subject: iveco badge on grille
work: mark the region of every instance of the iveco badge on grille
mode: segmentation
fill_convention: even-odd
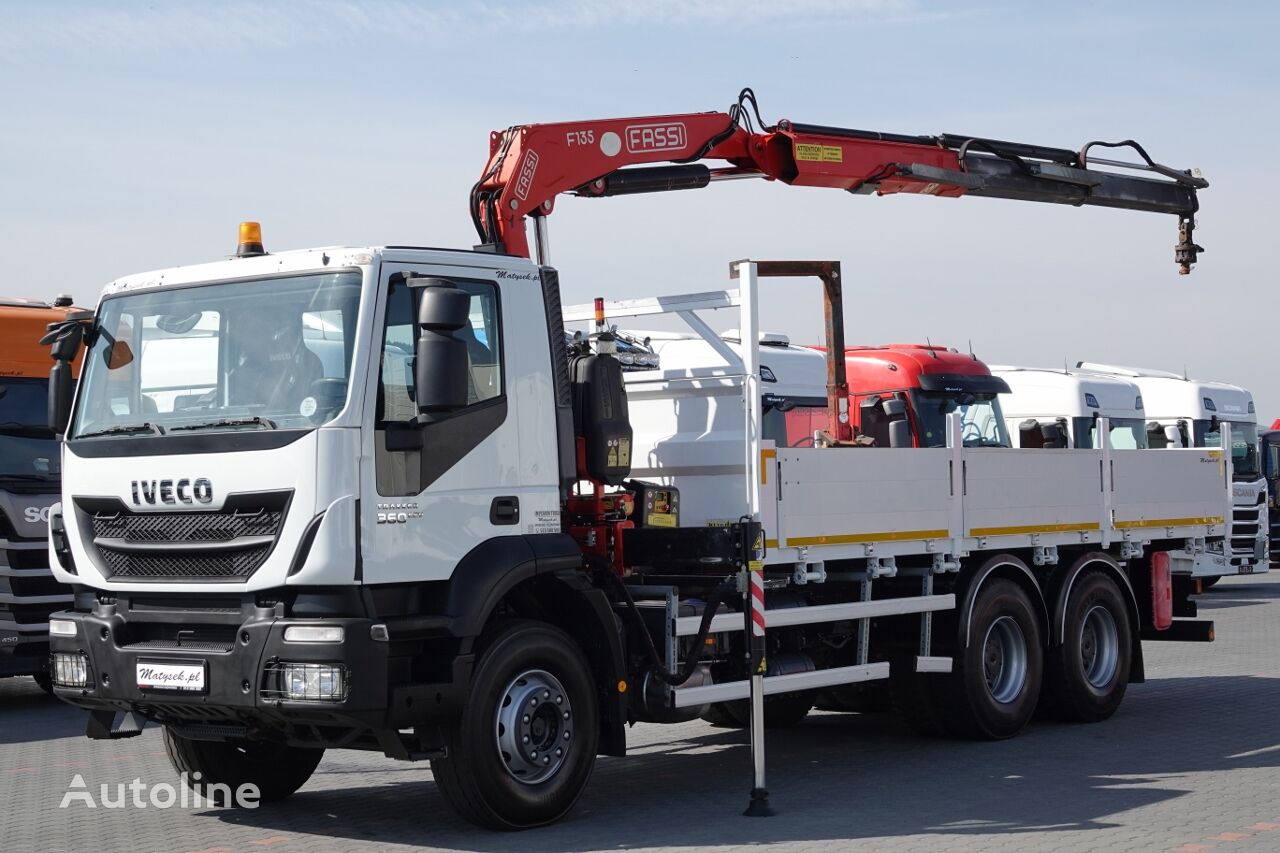
[[[183,478],[176,480],[172,479],[132,481],[131,486],[132,502],[136,505],[149,505],[166,504],[170,505],[199,503],[210,504],[213,500],[213,492],[210,478]]]

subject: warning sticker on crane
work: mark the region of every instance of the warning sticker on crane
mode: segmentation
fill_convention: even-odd
[[[795,156],[797,161],[822,162],[839,163],[843,162],[843,149],[839,146],[805,143],[797,143]]]

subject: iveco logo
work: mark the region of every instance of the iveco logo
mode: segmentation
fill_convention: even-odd
[[[136,505],[176,504],[213,503],[213,491],[209,478],[184,479],[176,479],[132,481],[131,486],[132,501]]]

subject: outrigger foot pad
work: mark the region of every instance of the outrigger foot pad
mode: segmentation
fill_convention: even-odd
[[[759,817],[766,817],[775,815],[776,813],[769,803],[768,793],[767,789],[761,788],[753,788],[751,792],[749,807],[743,812],[744,816]]]

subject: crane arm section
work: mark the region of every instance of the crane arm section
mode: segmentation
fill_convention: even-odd
[[[524,218],[549,216],[560,193],[594,197],[701,188],[719,180],[756,177],[796,186],[826,187],[861,194],[911,193],[943,197],[980,196],[1077,206],[1090,205],[1177,215],[1180,226],[1175,260],[1186,275],[1202,249],[1192,241],[1198,190],[1209,186],[1197,173],[1161,166],[1133,140],[1116,143],[1091,142],[1077,151],[963,135],[913,136],[781,121],[765,127],[752,92],[746,88],[728,111],[522,125],[491,134],[489,161],[471,196],[471,213],[482,242],[507,253],[530,256]],[[1136,152],[1143,162],[1121,162],[1089,156],[1097,147],[1124,147]]]

